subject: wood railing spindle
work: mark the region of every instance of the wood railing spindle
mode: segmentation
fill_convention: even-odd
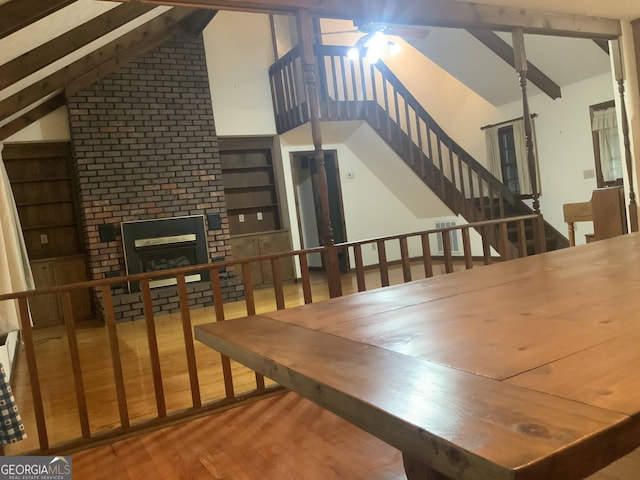
[[[273,258],[270,260],[273,279],[273,283],[274,293],[276,301],[276,306],[277,310],[285,309],[284,291],[283,287],[282,274],[280,266],[279,258]]]
[[[18,299],[21,328],[27,362],[30,384],[30,388],[32,395],[34,412],[36,423],[36,427],[40,449],[44,451],[49,448],[49,442],[43,403],[42,390],[42,385],[39,378],[35,348],[28,303],[27,298],[23,297]]]
[[[461,228],[463,243],[463,249],[465,265],[465,269],[473,269],[473,257],[471,248],[470,235],[469,228]]]
[[[522,258],[528,256],[526,236],[526,230],[524,220],[517,221],[517,237],[519,248],[520,257]]]
[[[412,279],[410,259],[407,237],[404,236],[399,239],[403,277],[404,282],[410,282]]]
[[[310,276],[307,254],[303,253],[299,255],[300,268],[303,291],[304,304],[308,304],[312,303],[312,294]]]
[[[354,258],[357,284],[358,292],[366,291],[366,287],[364,269],[363,262],[362,249],[360,244],[356,244],[353,248],[354,254]]]
[[[180,273],[176,275],[177,283],[177,288],[179,300],[184,340],[190,384],[193,407],[199,407],[202,405],[199,385],[192,326],[189,306],[189,302],[185,278],[185,274]]]
[[[70,359],[73,373],[77,404],[82,436],[86,439],[91,438],[91,432],[89,422],[88,411],[82,369],[82,364],[78,344],[70,292],[60,292],[60,297],[62,305],[64,323],[66,328]]]
[[[149,283],[149,279],[142,279],[140,282],[141,293],[143,302],[143,310],[145,318],[148,345],[150,357],[150,361],[154,386],[157,412],[159,418],[165,417],[167,413],[161,369],[160,359],[155,321]]]
[[[430,242],[428,233],[423,233],[421,236],[421,240],[423,260],[424,269],[426,278],[429,278],[433,276],[433,262],[431,254]]]
[[[225,321],[225,316],[219,270],[217,267],[209,270],[210,274],[216,321]],[[232,400],[235,396],[232,371],[230,359],[228,356],[220,354],[225,390],[225,397]]]
[[[126,428],[130,426],[127,402],[119,343],[115,318],[113,303],[113,299],[110,285],[102,285],[101,290],[103,298],[103,308],[105,321],[108,333],[116,391],[121,427]]]
[[[443,251],[445,265],[445,269],[446,273],[453,273],[453,262],[451,244],[451,235],[450,231],[444,231],[440,234],[442,235]]]
[[[386,245],[384,239],[377,242],[378,257],[380,273],[381,285],[383,287],[389,286],[389,273],[387,260],[386,249]]]

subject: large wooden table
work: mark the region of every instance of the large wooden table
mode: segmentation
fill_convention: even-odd
[[[640,235],[631,234],[587,245],[275,312],[196,327],[197,339],[334,412],[403,451],[409,479],[558,480],[581,479],[640,446]]]

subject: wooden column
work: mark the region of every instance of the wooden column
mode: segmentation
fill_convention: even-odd
[[[512,32],[515,68],[518,73],[523,101],[523,114],[525,133],[525,141],[527,153],[527,161],[531,184],[533,203],[533,208],[536,213],[540,213],[539,197],[536,160],[534,149],[532,134],[532,126],[527,94],[527,62],[525,50],[523,29],[516,29]]]
[[[314,30],[313,19],[307,10],[297,10],[297,24],[298,36],[302,51],[303,70],[312,135],[317,172],[318,195],[320,200],[320,212],[321,240],[323,245],[331,248],[334,243],[329,211],[329,199],[324,155],[322,147],[322,138],[318,105],[318,99],[316,73],[316,63],[314,51]],[[324,256],[328,280],[329,294],[331,298],[341,296],[342,292],[337,256],[330,253]]]
[[[638,231],[638,214],[634,188],[633,173],[633,166],[630,145],[630,138],[628,118],[625,101],[624,71],[622,57],[621,45],[619,40],[614,40],[610,42],[610,49],[613,61],[614,69],[614,75],[618,86],[620,109],[621,107],[621,124],[623,136],[625,162],[628,176],[629,202],[628,211],[629,209],[630,230],[634,232]]]

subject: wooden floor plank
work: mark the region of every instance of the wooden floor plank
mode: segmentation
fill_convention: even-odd
[[[397,480],[405,478],[400,453],[383,442],[310,402],[292,393],[280,395],[221,413],[118,442],[112,445],[87,450],[73,455],[73,475],[75,480],[128,479],[152,478],[156,480],[210,479],[227,480]]]
[[[383,442],[291,392],[182,424],[104,446],[73,454],[73,475],[75,480],[137,480],[143,477],[164,480],[406,480],[400,453]],[[635,480],[640,469],[640,449],[591,476],[587,480]]]

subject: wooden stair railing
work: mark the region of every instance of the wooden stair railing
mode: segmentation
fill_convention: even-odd
[[[370,66],[361,58],[354,61],[348,58],[346,47],[316,46],[318,67],[319,103],[318,108],[322,121],[365,120],[455,214],[460,214],[469,222],[473,222],[534,213],[531,209],[445,132],[382,61]],[[280,134],[306,123],[308,116],[307,98],[303,94],[298,50],[295,48],[270,68],[270,73],[277,129]],[[568,246],[568,240],[559,232],[545,221],[544,235],[548,250]],[[492,247],[498,248],[497,239],[500,233],[496,231],[489,234]],[[517,248],[515,232],[509,232],[512,252]]]

